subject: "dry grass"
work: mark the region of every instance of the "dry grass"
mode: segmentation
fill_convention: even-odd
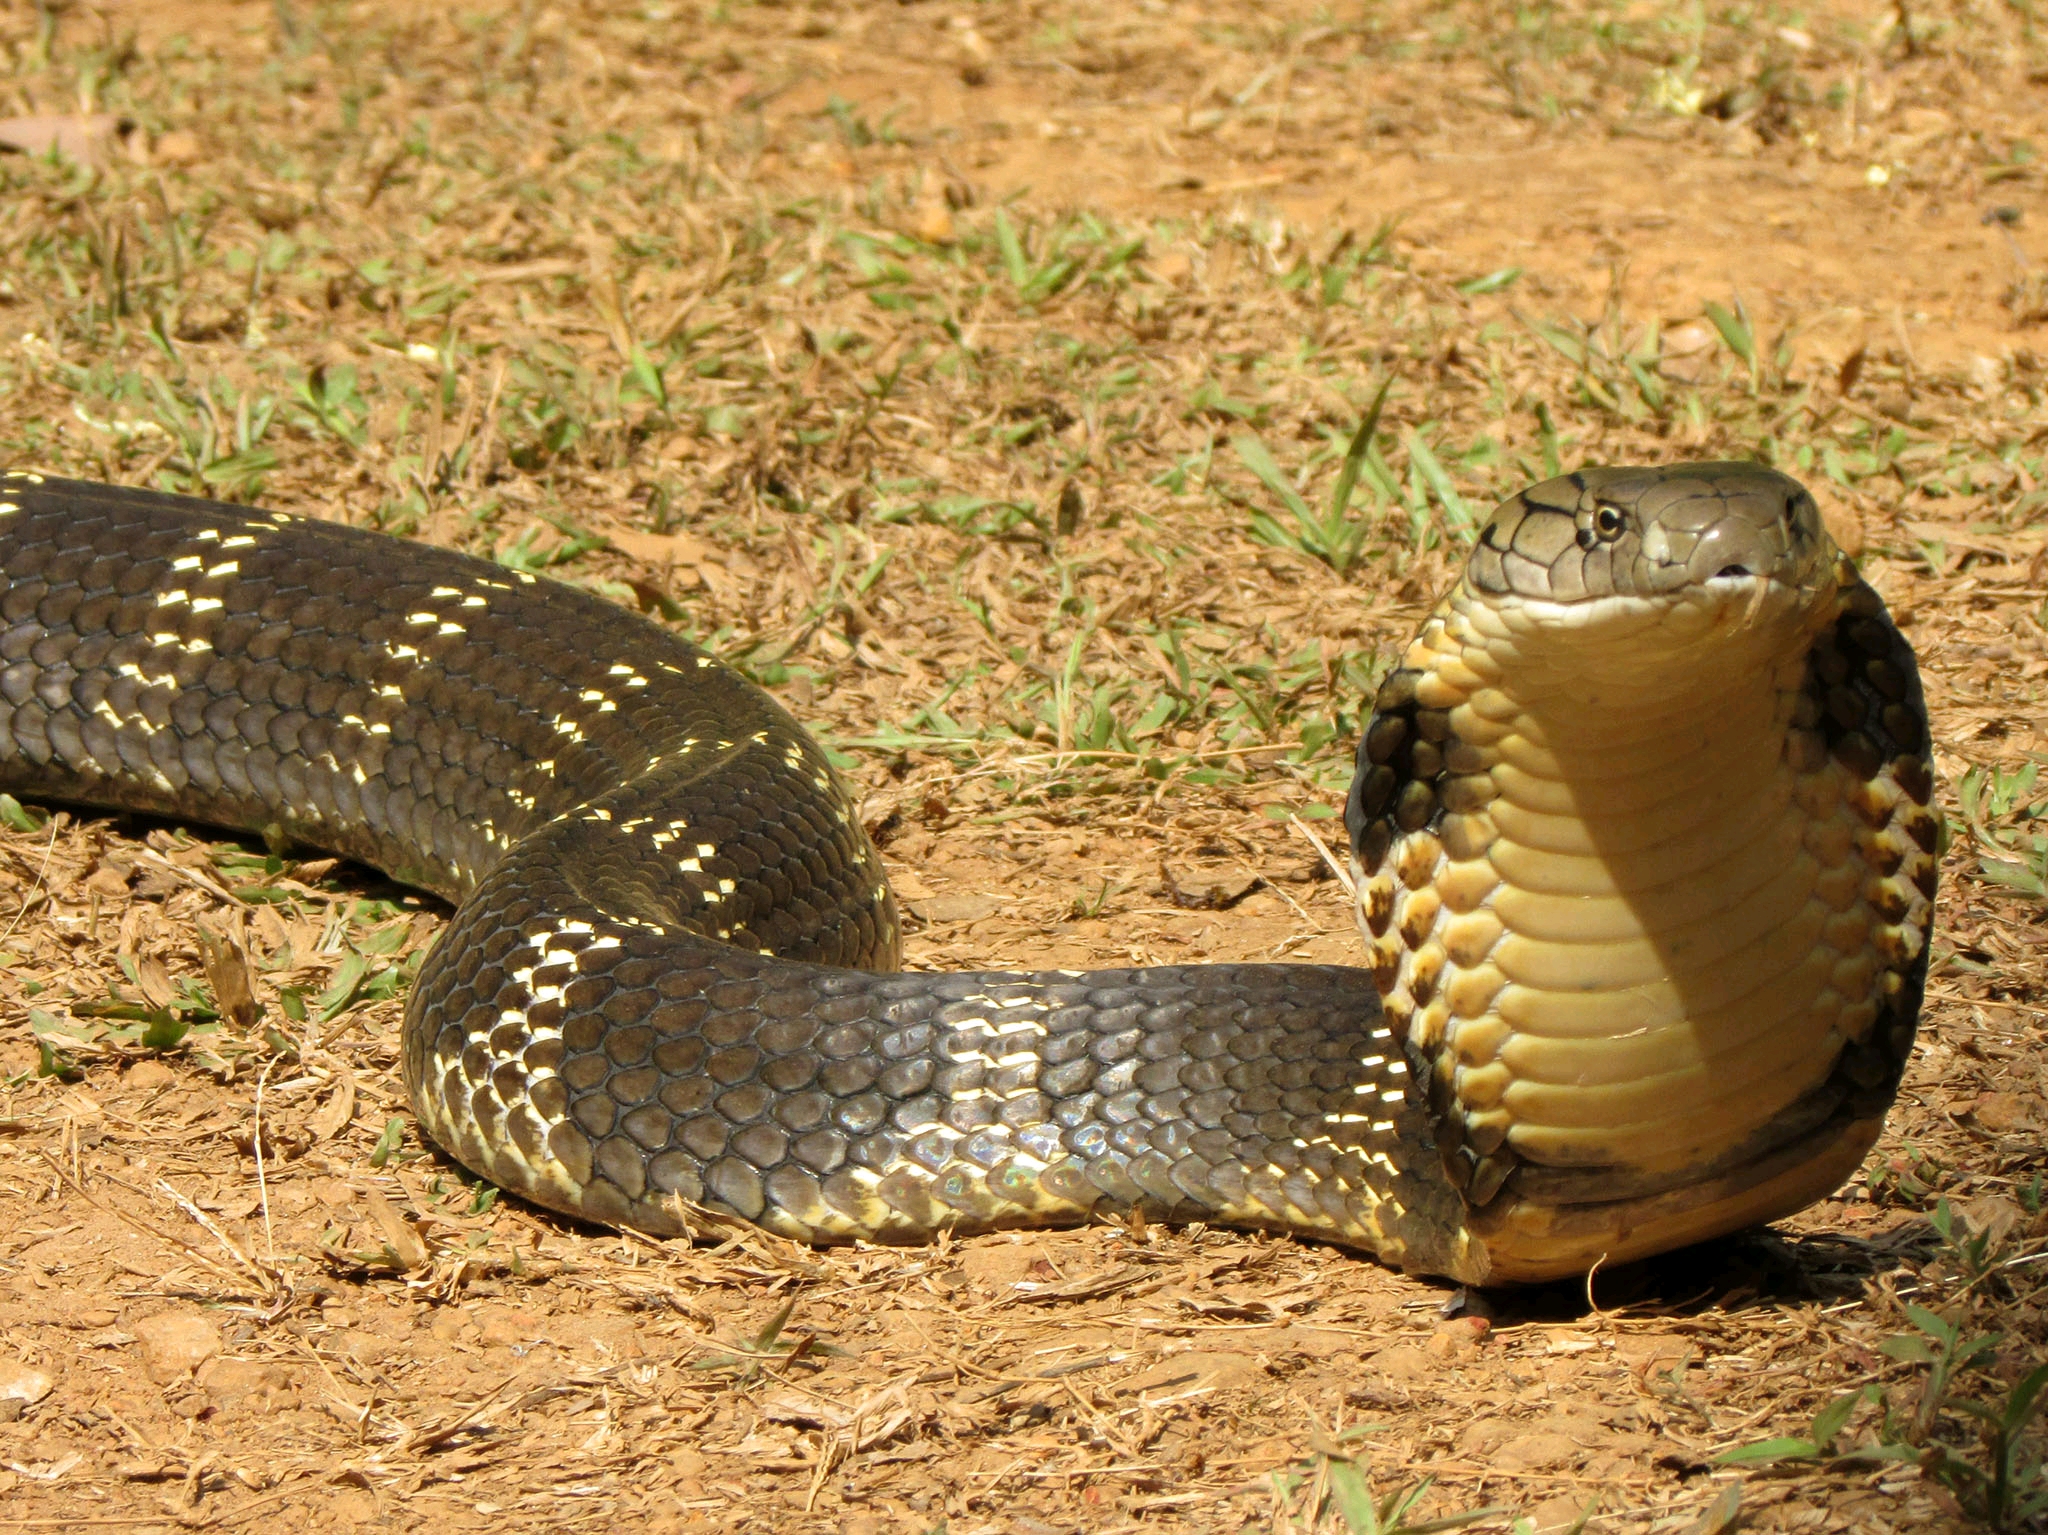
[[[844,755],[914,914],[920,967],[1355,955],[1346,908],[1295,825],[1328,821],[1370,683],[1443,582],[1476,511],[1557,462],[1757,455],[1807,478],[1924,656],[1952,829],[1926,1032],[1891,1131],[1857,1184],[1774,1233],[1546,1292],[1462,1297],[1323,1249],[1218,1232],[1103,1229],[885,1251],[806,1252],[751,1234],[698,1250],[573,1227],[506,1204],[417,1142],[393,1070],[403,985],[442,913],[359,872],[140,822],[0,807],[0,1528],[635,1528],[871,1531],[1356,1530],[1494,1509],[1475,1528],[1631,1530],[1927,1530],[1968,1524],[1993,1456],[1961,1398],[2003,1406],[2047,1349],[2043,881],[2044,461],[2036,238],[2047,45],[2026,5],[1719,13],[1679,6],[1305,5],[540,5],[277,5],[0,8],[1,113],[103,107],[129,124],[105,168],[0,159],[0,458],[271,503],[459,545],[604,591],[697,633],[774,688]],[[1318,522],[1350,433],[1383,382],[1392,383],[1349,521]],[[1715,1459],[1776,1438],[1774,1463]],[[1366,1508],[1432,1480],[1411,1510]]]

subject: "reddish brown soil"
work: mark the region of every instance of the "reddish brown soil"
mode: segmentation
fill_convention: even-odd
[[[1951,1488],[1910,1462],[1729,1469],[1716,1452],[1806,1430],[1827,1401],[1873,1382],[1910,1419],[1927,1372],[1880,1351],[1919,1304],[1999,1342],[1956,1393],[1995,1402],[2047,1351],[2043,902],[1981,877],[2019,811],[1971,832],[1952,788],[1972,766],[2015,770],[2045,749],[2040,331],[2048,54],[2023,6],[1842,4],[1697,22],[1690,7],[1139,3],[504,6],[482,17],[394,0],[328,5],[104,3],[0,13],[0,112],[69,111],[96,88],[137,121],[104,179],[27,181],[0,272],[43,273],[40,242],[157,262],[167,206],[254,251],[270,231],[322,239],[315,280],[201,266],[164,282],[181,357],[244,384],[270,364],[360,366],[374,410],[357,451],[302,433],[266,474],[267,501],[366,521],[460,458],[397,525],[483,549],[566,514],[614,541],[563,573],[677,601],[697,633],[794,640],[784,698],[844,740],[904,718],[977,663],[950,713],[979,722],[1062,659],[1081,604],[1106,614],[1090,676],[1146,679],[1166,664],[1118,621],[1196,614],[1232,655],[1386,654],[1442,585],[1449,557],[1382,543],[1350,579],[1247,539],[1241,506],[1161,487],[1157,475],[1236,428],[1187,400],[1213,374],[1238,391],[1309,335],[1352,360],[1348,380],[1281,379],[1262,429],[1289,466],[1383,367],[1401,378],[1389,421],[1507,447],[1455,471],[1474,501],[1514,488],[1548,413],[1583,458],[1823,451],[1853,429],[1910,443],[1886,473],[1819,488],[1922,652],[1955,829],[1923,1044],[1887,1138],[1852,1187],[1770,1232],[1541,1292],[1468,1296],[1320,1247],[1217,1231],[1101,1229],[819,1253],[744,1232],[694,1248],[583,1228],[475,1193],[414,1131],[395,1074],[396,997],[293,1020],[284,993],[317,1000],[356,946],[374,973],[425,943],[444,914],[365,875],[130,821],[71,815],[0,835],[0,1528],[587,1529],[968,1532],[1353,1529],[1329,1494],[1363,1471],[1382,1496],[1433,1478],[1413,1518],[1497,1508],[1478,1528],[1692,1531],[1751,1530],[1915,1531],[1973,1527]],[[1064,740],[856,751],[853,770],[907,902],[919,968],[1356,956],[1346,902],[1282,814],[1329,803],[1333,768],[1193,721],[1177,745],[1244,759],[1217,785],[1104,768],[1063,799]],[[967,381],[916,362],[936,327],[872,309],[843,283],[814,310],[779,283],[804,241],[758,259],[737,231],[800,198],[944,254],[1003,208],[1033,230],[1075,211],[1153,234],[1133,293],[962,313],[987,373]],[[493,414],[496,359],[553,347],[616,372],[639,342],[712,316],[764,339],[776,356],[737,393],[776,424],[738,435],[610,422],[543,463]],[[0,409],[10,454],[139,483],[179,470],[171,446],[94,427],[144,400],[60,369],[102,349],[139,378],[164,365],[137,319],[110,341],[86,256],[68,279],[0,291]],[[158,1049],[105,1034],[41,1077],[31,1020],[110,993],[161,1008],[206,981],[200,926],[246,946],[263,1019]],[[1700,411],[1624,420],[1521,324],[1660,321],[1648,366]],[[1046,509],[1074,485],[1082,514],[1057,542],[853,519],[883,471]],[[1312,313],[1278,277],[1393,226],[1381,308]],[[1144,359],[1121,447],[1045,356],[1052,330]],[[711,187],[644,219],[644,183],[604,183],[604,132],[653,142]],[[1758,381],[1726,362],[1703,306],[1742,300],[1766,341],[1792,328],[1797,360]],[[439,409],[399,413],[408,353],[459,332],[478,357]],[[408,315],[365,266],[417,256],[474,282],[456,310]],[[824,522],[858,567],[896,557],[866,595],[805,615],[839,580]],[[860,365],[804,349],[831,321],[862,329]],[[659,235],[689,246],[671,272],[616,242]],[[902,393],[879,409],[867,380],[908,356]],[[986,428],[1037,413],[1053,424],[1003,447]],[[779,498],[790,481],[833,517],[801,522]],[[1844,1449],[1884,1432],[1875,1402],[1852,1418]],[[839,450],[788,446],[824,419]],[[1952,1410],[1937,1427],[1981,1462]],[[1499,292],[1457,288],[1519,266]]]

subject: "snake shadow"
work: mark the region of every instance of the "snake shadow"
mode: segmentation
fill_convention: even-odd
[[[1901,1263],[1929,1256],[1942,1240],[1926,1218],[1904,1222],[1875,1240],[1828,1232],[1790,1232],[1762,1226],[1573,1279],[1524,1287],[1459,1290],[1445,1300],[1445,1315],[1481,1315],[1499,1326],[1576,1321],[1606,1313],[1625,1312],[1632,1317],[1686,1317],[1709,1311],[1737,1313],[1792,1304],[1861,1301],[1872,1282]]]

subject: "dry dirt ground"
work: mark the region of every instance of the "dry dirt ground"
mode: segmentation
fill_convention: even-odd
[[[0,1529],[1006,1531],[1417,1529],[1465,1513],[1492,1530],[1920,1530],[2040,1526],[2039,1427],[2005,1446],[1963,1404],[2011,1414],[2048,1346],[2043,792],[2048,382],[2048,38],[2025,0],[1771,5],[1124,0],[439,4],[0,3],[0,116],[104,111],[97,163],[0,156],[0,459],[253,500],[454,544],[602,590],[704,638],[771,686],[843,755],[914,918],[911,963],[930,968],[1356,955],[1346,904],[1306,836],[1330,825],[1365,696],[1492,501],[1560,462],[1759,456],[1807,478],[1924,656],[1951,835],[1923,1039],[1886,1140],[1842,1194],[1769,1232],[1537,1293],[1460,1294],[1325,1248],[1218,1231],[1117,1228],[818,1253],[749,1234],[695,1248],[583,1228],[501,1201],[418,1141],[393,1068],[405,980],[446,913],[357,869],[173,825],[0,804]],[[1280,494],[1299,485],[1315,521],[1362,406],[1390,378],[1386,415],[1349,516],[1305,525]],[[1778,1438],[1775,1461],[1716,1457]]]

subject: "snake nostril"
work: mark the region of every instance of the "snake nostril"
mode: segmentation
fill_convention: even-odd
[[[1724,566],[1715,573],[1717,577],[1727,577],[1738,578],[1751,576],[1753,572],[1745,565],[1737,563]]]

